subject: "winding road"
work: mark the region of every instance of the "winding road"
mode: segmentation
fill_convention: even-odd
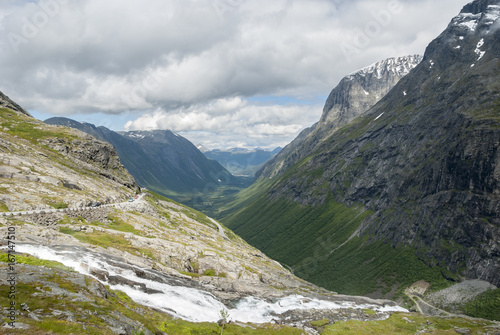
[[[427,315],[430,314],[423,311],[421,304],[426,306],[427,308],[428,309],[435,310],[442,314],[446,316],[452,316],[463,317],[462,315],[458,315],[451,313],[439,308],[432,305],[425,301],[419,296],[412,293],[407,290],[406,289],[405,293],[415,304],[417,311],[421,314]]]
[[[64,213],[78,212],[85,211],[94,210],[107,207],[121,208],[125,207],[125,208],[136,205],[141,202],[142,202],[145,195],[145,193],[141,193],[138,198],[131,202],[129,201],[122,202],[109,204],[103,204],[99,206],[94,207],[90,206],[74,208],[54,209],[55,208],[45,209],[24,211],[8,212],[0,212],[0,217],[14,217],[26,215],[48,214],[61,212]],[[221,224],[209,217],[208,217],[217,227],[219,235],[224,239],[228,239],[228,238]]]
[[[32,210],[27,211],[5,212],[0,212],[0,217],[11,217],[27,215],[56,213],[61,212],[66,213],[93,210],[106,207],[120,207],[124,206],[127,207],[133,204],[134,205],[143,200],[144,194],[140,194],[139,197],[132,202],[127,201],[118,203],[107,204],[103,204],[99,206],[94,207],[90,206],[74,208],[55,209],[53,208],[48,209]]]
[[[208,217],[211,221],[213,223],[217,226],[219,233],[220,236],[225,239],[228,239],[227,235],[226,235],[222,226],[222,225],[213,219],[209,217]]]

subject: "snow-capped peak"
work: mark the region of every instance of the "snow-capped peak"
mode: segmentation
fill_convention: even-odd
[[[389,72],[397,75],[401,77],[405,76],[407,74],[421,62],[423,58],[421,55],[412,55],[408,56],[398,57],[389,58],[385,60],[377,62],[369,66],[355,72],[351,74],[346,77],[348,79],[353,79],[357,76],[365,76],[369,74],[375,75],[377,79],[381,79],[385,73]]]

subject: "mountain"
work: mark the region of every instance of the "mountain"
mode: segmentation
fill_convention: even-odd
[[[55,117],[44,121],[48,124],[65,126],[78,129],[109,143],[115,147],[123,164],[141,186],[183,202],[189,202],[193,195],[204,192],[207,188],[216,189],[220,187],[246,185],[246,181],[232,175],[216,161],[207,159],[190,141],[168,130],[140,131],[135,131],[118,133],[110,130],[105,127],[97,127],[91,124],[78,122],[67,118]]]
[[[138,131],[122,132],[121,135],[138,143],[148,154],[157,159],[158,170],[154,172],[151,168],[147,169],[149,173],[155,175],[156,178],[161,178],[162,174],[168,176],[166,183],[180,183],[185,184],[188,191],[193,192],[201,191],[209,185],[216,187],[219,185],[233,185],[238,184],[240,180],[232,175],[216,161],[208,159],[188,140],[168,130],[155,130],[151,131]],[[178,188],[175,190],[180,191],[186,188],[182,187],[182,189]],[[172,181],[175,177],[176,181]]]
[[[392,297],[401,293],[414,282],[424,279],[435,290],[466,279],[481,279],[496,286],[500,285],[500,42],[500,5],[498,1],[478,0],[465,6],[440,36],[430,43],[421,62],[368,111],[304,148],[301,144],[287,156],[278,157],[261,172],[259,180],[235,200],[232,208],[224,213],[223,221],[247,241],[272,257],[292,267],[295,274],[320,286],[340,292]],[[330,98],[325,110],[332,106]]]
[[[320,121],[311,127],[304,130],[286,147],[275,157],[266,164],[261,170],[257,172],[257,176],[262,178],[271,177],[282,174],[287,169],[309,154],[319,143],[341,127],[347,124],[366,112],[388,93],[396,83],[421,62],[423,56],[417,55],[407,56],[387,59],[373,64],[343,78],[340,82],[331,92],[325,104]]]
[[[264,163],[265,163],[279,152],[282,148],[277,148],[271,151],[259,149],[252,150],[236,148],[225,150],[209,150],[203,151],[204,155],[208,158],[219,162],[230,172],[235,175],[241,175],[250,177],[254,176],[256,171],[260,169]]]

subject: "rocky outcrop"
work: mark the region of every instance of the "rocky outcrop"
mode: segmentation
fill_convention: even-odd
[[[333,89],[326,101],[323,112],[318,127],[326,127],[329,123],[333,131],[353,120],[367,111],[389,92],[397,83],[422,61],[422,56],[418,55],[391,58],[375,63],[342,79],[338,86]]]
[[[1,92],[0,93],[0,107],[3,107],[8,108],[19,113],[32,117],[31,114],[24,109],[19,105],[13,101],[7,96]]]
[[[365,113],[379,101],[405,76],[416,66],[421,62],[423,56],[417,55],[391,58],[373,64],[343,78],[330,94],[325,104],[321,118],[319,122],[301,132],[298,137],[282,150],[276,157],[271,160],[256,174],[256,178],[271,178],[280,175],[294,164],[309,155],[319,144],[330,136],[337,130]]]
[[[121,301],[119,296],[112,292],[95,279],[69,270],[55,267],[42,267],[24,264],[16,264],[17,277],[16,284],[30,290],[29,296],[17,307],[15,328],[6,323],[0,328],[2,334],[5,330],[9,334],[24,329],[37,333],[43,327],[37,328],[43,323],[64,322],[65,325],[80,329],[84,332],[89,331],[88,326],[92,329],[99,329],[99,333],[124,334],[140,334],[154,335],[148,328],[149,324],[145,325],[143,315],[149,315],[153,313],[152,309],[139,305],[129,306],[130,302],[125,303]],[[47,307],[37,308],[40,298],[53,303]],[[10,314],[8,308],[1,308],[0,313],[7,321]],[[6,270],[5,266],[0,263],[0,269]],[[84,324],[78,320],[86,320]],[[108,306],[113,306],[112,310]]]
[[[138,190],[138,186],[132,176],[127,172],[122,164],[114,147],[108,143],[101,141],[86,135],[84,140],[72,140],[60,138],[41,140],[40,143],[66,156],[71,157],[80,161],[84,164],[86,168],[93,170],[105,177],[116,181],[133,190]]]

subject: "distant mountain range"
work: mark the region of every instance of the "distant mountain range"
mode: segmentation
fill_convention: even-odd
[[[188,204],[193,196],[204,193],[207,189],[216,190],[220,187],[246,187],[250,180],[234,176],[216,161],[207,158],[187,139],[168,130],[115,132],[105,127],[97,127],[92,124],[75,121],[67,118],[55,117],[44,121],[48,124],[57,125],[75,128],[85,132],[97,138],[113,145],[116,149],[122,163],[136,180],[139,185]]]
[[[498,0],[476,0],[465,6],[442,34],[429,44],[423,57],[414,56],[387,60],[344,78],[332,92],[325,105],[323,116],[317,125],[307,130],[258,172],[256,184],[236,196],[231,206],[221,214],[225,223],[246,240],[272,257],[291,266],[299,276],[321,286],[343,293],[393,297],[416,281],[425,280],[436,289],[464,279],[479,279],[500,286],[500,4]]]
[[[234,148],[226,150],[209,150],[201,146],[202,151],[206,157],[217,161],[220,163],[229,171],[234,175],[237,175],[250,177],[254,177],[255,173],[270,159],[280,152],[283,149],[279,147],[271,151],[267,150],[257,149],[252,150],[240,148]]]

